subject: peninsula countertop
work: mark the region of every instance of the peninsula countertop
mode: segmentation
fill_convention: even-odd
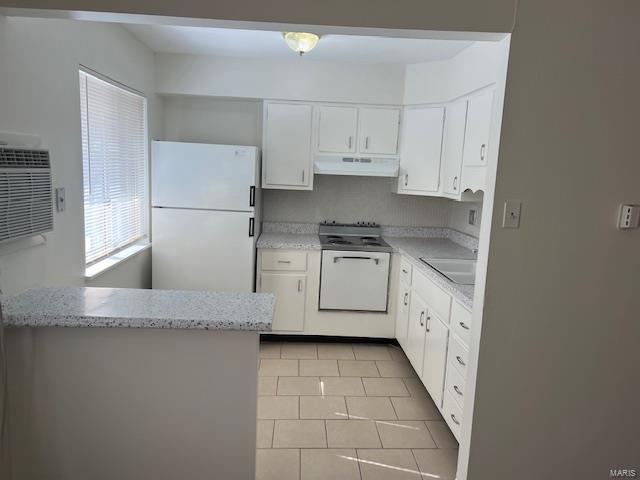
[[[271,331],[275,300],[274,295],[261,293],[222,293],[186,291],[85,287],[44,287],[30,289],[16,295],[2,298],[2,305],[6,325],[17,327],[65,327],[140,328],[266,331]]]

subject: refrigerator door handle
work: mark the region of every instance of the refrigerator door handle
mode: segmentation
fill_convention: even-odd
[[[250,207],[254,207],[255,205],[255,191],[256,187],[254,186],[250,186],[249,201],[249,205]]]
[[[253,237],[254,235],[255,220],[252,216],[250,219],[249,217],[249,237]]]

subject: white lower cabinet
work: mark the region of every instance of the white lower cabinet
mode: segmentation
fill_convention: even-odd
[[[268,250],[261,250],[259,253],[258,292],[271,293],[275,296],[275,308],[272,331],[303,331],[306,310],[307,284],[307,253],[302,251]]]
[[[411,288],[405,283],[401,281],[399,286],[397,298],[397,305],[396,310],[397,314],[396,319],[396,327],[395,332],[396,338],[402,348],[405,349],[407,344],[408,327],[409,317],[409,311],[411,295]]]
[[[455,437],[459,440],[462,421],[462,412],[466,391],[466,373],[468,354],[468,345],[472,316],[469,310],[419,270],[419,265],[404,256],[400,260],[399,284],[397,301],[396,332],[397,339],[421,380],[448,424]]]
[[[270,293],[274,294],[276,298],[274,317],[272,326],[272,330],[301,331],[304,329],[306,275],[302,274],[274,273],[263,273],[261,275],[261,292]]]
[[[462,422],[463,420],[462,413],[462,409],[459,404],[455,401],[450,393],[446,392],[444,395],[442,410],[443,416],[455,437],[459,441]]]
[[[445,376],[449,330],[448,326],[432,313],[429,313],[427,317],[422,378],[423,383],[431,395],[436,405],[442,405],[442,395]]]
[[[410,300],[408,330],[405,353],[413,366],[417,374],[421,377],[423,366],[423,358],[425,342],[427,307],[426,303],[420,297],[415,291],[412,291]]]

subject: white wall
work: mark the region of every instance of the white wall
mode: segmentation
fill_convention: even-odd
[[[493,42],[476,42],[451,59],[439,61],[407,65],[406,69],[404,95],[404,104],[413,104],[436,103],[449,101],[498,81],[497,75],[501,70],[502,57],[500,44]]]
[[[157,92],[163,94],[178,94],[261,99],[278,99],[389,104],[401,104],[404,95],[404,65],[381,65],[313,61],[306,58],[293,56],[291,60],[223,57],[162,53],[156,55],[157,81]]]
[[[173,141],[212,143],[254,146],[261,147],[262,141],[262,101],[251,100],[229,99],[183,96],[169,96],[163,98],[164,134],[164,140]]]
[[[84,285],[84,250],[82,176],[78,75],[78,66],[82,64],[147,94],[150,119],[149,130],[152,135],[159,132],[159,106],[154,93],[154,55],[130,33],[117,25],[59,20],[46,20],[0,17],[0,131],[19,132],[40,135],[43,146],[51,150],[54,187],[66,187],[67,210],[54,216],[55,231],[47,235],[46,244],[2,255],[4,247],[0,247],[0,285],[5,292],[9,293],[40,284],[57,284]],[[108,274],[115,287],[122,282],[141,287],[149,285],[150,271],[147,262],[138,261],[140,270],[127,273],[121,277],[116,268]],[[133,273],[139,281],[130,282]]]

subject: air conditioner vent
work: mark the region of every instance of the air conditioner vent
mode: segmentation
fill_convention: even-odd
[[[44,150],[35,150],[3,147],[0,150],[0,168],[50,168],[49,155],[48,151]]]
[[[36,150],[0,147],[0,242],[35,235],[53,230],[52,184],[49,153],[44,150]]]

